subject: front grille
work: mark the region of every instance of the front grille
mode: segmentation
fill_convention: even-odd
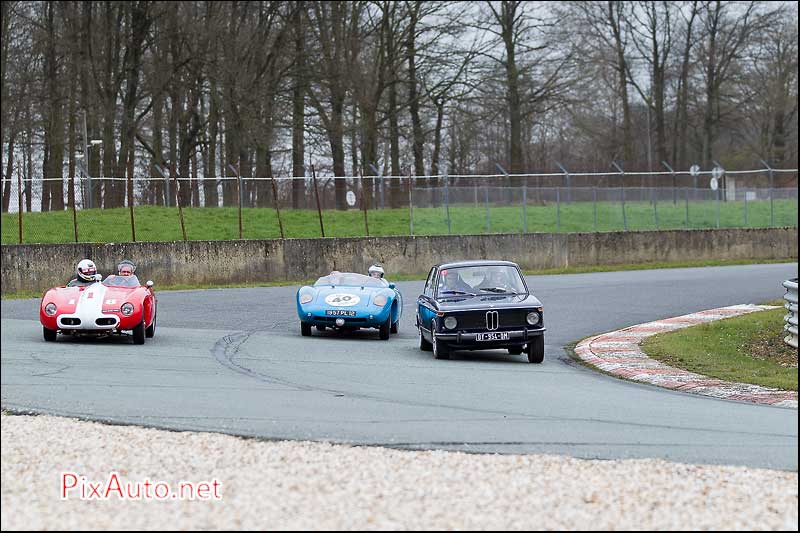
[[[81,324],[81,320],[78,318],[62,318],[61,321],[62,325],[76,326]]]
[[[526,309],[518,309],[504,310],[500,309],[498,310],[490,310],[470,311],[459,313],[447,313],[448,316],[453,315],[458,321],[457,329],[463,329],[488,330],[526,327],[530,327],[526,321],[526,317],[529,311]],[[489,312],[496,312],[497,314],[491,321],[487,314]],[[494,323],[494,318],[496,318],[496,326]]]
[[[101,326],[108,326],[116,324],[116,319],[112,318],[100,318],[96,320],[96,325]]]
[[[321,316],[315,316],[312,318],[316,321],[335,323],[337,319],[342,318],[346,324],[362,324],[367,322],[367,319],[363,318],[345,317]]]

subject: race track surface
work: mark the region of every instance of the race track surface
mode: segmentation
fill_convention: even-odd
[[[528,285],[545,305],[546,361],[540,365],[528,364],[524,356],[509,356],[505,351],[458,352],[448,361],[438,361],[419,349],[414,320],[415,304],[423,281],[397,283],[406,300],[400,334],[382,342],[374,329],[348,335],[315,332],[311,338],[301,337],[294,303],[295,287],[159,292],[157,334],[143,346],[133,346],[128,339],[74,340],[60,336],[57,343],[44,343],[38,319],[38,300],[6,300],[2,302],[2,408],[184,430],[216,431],[272,439],[307,439],[419,449],[435,448],[473,452],[566,454],[584,458],[658,458],[691,463],[728,464],[796,470],[798,458],[798,411],[706,398],[614,379],[583,367],[567,356],[563,346],[590,335],[689,312],[742,303],[758,303],[782,297],[781,281],[797,275],[797,264],[781,264],[527,277]]]

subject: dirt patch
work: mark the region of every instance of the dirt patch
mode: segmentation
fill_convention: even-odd
[[[756,358],[773,362],[783,367],[798,368],[798,350],[785,343],[784,339],[786,332],[781,329],[779,332],[771,331],[752,342],[742,347],[742,352]]]

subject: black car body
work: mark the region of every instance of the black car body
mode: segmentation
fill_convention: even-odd
[[[436,359],[447,359],[451,350],[507,349],[511,354],[527,353],[530,362],[541,363],[544,359],[544,338],[543,307],[541,302],[530,293],[518,265],[508,261],[464,261],[437,265],[430,270],[422,295],[418,297],[416,323],[419,331],[420,349],[428,351],[432,350]],[[492,282],[486,282],[491,276]]]

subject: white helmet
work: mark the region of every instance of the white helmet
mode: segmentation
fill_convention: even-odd
[[[370,277],[376,277],[375,274],[378,274],[377,278],[378,277],[383,278],[385,273],[383,268],[378,264],[373,264],[373,265],[369,267],[368,272]]]
[[[79,262],[76,269],[77,274],[78,278],[87,281],[94,281],[97,273],[97,269],[95,263],[88,259],[84,259]]]

